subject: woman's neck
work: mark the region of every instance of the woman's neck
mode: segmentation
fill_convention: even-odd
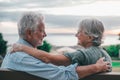
[[[89,43],[83,46],[84,48],[88,48],[94,45],[91,44],[93,43]]]

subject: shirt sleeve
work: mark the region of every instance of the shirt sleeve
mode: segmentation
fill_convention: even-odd
[[[64,66],[56,66],[52,64],[47,64],[31,56],[28,56],[21,59],[22,60],[15,62],[17,61],[12,61],[14,62],[14,66],[10,67],[16,70],[23,71],[27,72],[28,73],[36,76],[45,78],[51,80],[77,80],[79,79],[77,74],[76,71],[77,64],[71,65],[66,67]]]
[[[73,56],[77,53],[75,52],[71,52],[73,53],[67,52],[69,53],[64,53],[63,55],[70,59],[71,63],[72,62]]]
[[[78,65],[83,65],[83,63],[85,60],[85,56],[83,51],[81,50],[77,50],[77,51],[70,53],[64,53],[63,55],[69,58],[70,59],[72,64],[78,63]]]

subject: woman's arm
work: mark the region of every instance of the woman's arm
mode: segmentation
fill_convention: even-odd
[[[21,51],[25,52],[30,55],[35,57],[36,58],[37,58],[43,61],[44,62],[48,63],[52,63],[56,65],[65,65],[66,66],[70,64],[71,63],[69,59],[63,55],[61,54],[54,54],[50,53],[40,50],[39,50],[35,48],[29,47],[25,45],[19,44],[14,44],[13,47],[13,51],[17,52],[15,51]]]

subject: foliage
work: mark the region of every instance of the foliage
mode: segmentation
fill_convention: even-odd
[[[47,52],[50,52],[52,47],[51,44],[49,44],[45,39],[43,42],[43,45],[41,46],[36,47],[41,50],[43,50]]]
[[[1,54],[4,58],[5,52],[6,54],[7,44],[7,40],[6,42],[3,38],[2,33],[0,33],[0,56]]]
[[[116,44],[118,45],[114,45],[106,46],[104,47],[111,57],[118,57],[120,48],[120,44]]]

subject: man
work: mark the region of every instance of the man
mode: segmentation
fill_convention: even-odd
[[[51,80],[78,80],[80,78],[90,75],[94,73],[103,72],[101,71],[106,71],[110,66],[106,65],[108,64],[108,62],[104,62],[102,57],[96,64],[94,64],[86,66],[77,66],[77,64],[73,64],[65,67],[66,66],[56,66],[52,64],[47,64],[29,55],[24,52],[17,52],[14,54],[10,54],[9,50],[8,52],[4,59],[1,67],[15,70],[24,71],[30,74],[41,77]],[[20,38],[17,43],[23,44],[28,46],[36,48],[37,46],[42,44],[43,39],[46,35],[45,30],[45,25],[43,21],[43,16],[40,14],[36,12],[29,12],[25,14],[24,14],[18,23],[18,27],[19,35]]]

